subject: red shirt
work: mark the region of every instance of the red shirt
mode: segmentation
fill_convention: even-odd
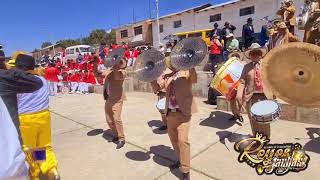
[[[67,82],[72,82],[72,75],[68,75],[67,78]]]
[[[135,58],[138,58],[139,54],[139,51],[138,50],[134,50],[133,53],[133,55],[131,55]]]
[[[221,50],[217,43],[214,41],[213,40],[211,47],[211,53],[210,51],[211,54],[220,55],[221,54]]]
[[[80,82],[80,75],[78,74],[73,74],[71,77],[71,82]]]
[[[55,68],[56,66],[57,68],[61,66],[62,66],[62,65],[61,61],[57,61]]]
[[[78,68],[81,70],[87,70],[87,63],[84,63],[80,64]]]
[[[96,84],[96,80],[93,73],[91,72],[86,76],[88,76],[87,79],[87,83],[94,84]]]
[[[45,77],[48,81],[59,82],[58,78],[59,72],[57,68],[55,67],[47,67],[45,71]]]
[[[81,73],[79,74],[80,78],[80,82],[86,82],[87,80],[87,75],[83,74],[85,73]]]
[[[94,67],[93,63],[88,63],[87,65],[87,69],[89,72],[93,72]]]
[[[131,58],[130,51],[128,50],[126,50],[124,56],[126,60],[127,60]]]

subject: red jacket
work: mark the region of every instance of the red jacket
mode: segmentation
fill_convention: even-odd
[[[131,57],[130,50],[126,50],[124,56],[126,60],[130,59]]]
[[[55,67],[47,67],[45,71],[45,77],[48,81],[59,82],[58,78],[59,72],[59,70]]]
[[[139,51],[138,50],[134,50],[133,53],[133,55],[131,55],[135,58],[138,58],[139,54]]]
[[[221,54],[221,47],[219,47],[217,43],[214,41],[212,41],[211,49],[210,54],[219,55]]]
[[[87,65],[87,69],[89,72],[93,72],[94,67],[93,63],[88,63]]]
[[[96,84],[96,80],[93,73],[91,71],[87,76],[87,82],[85,83]]]
[[[80,75],[78,74],[73,74],[71,77],[71,82],[80,82]]]

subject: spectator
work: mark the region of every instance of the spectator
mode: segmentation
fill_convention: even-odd
[[[231,26],[229,22],[225,22],[224,28],[221,30],[221,38],[223,41],[222,43],[224,44],[224,48],[227,49],[226,46],[227,35],[231,34],[229,33],[234,33],[234,32],[236,29],[236,27],[232,25]]]
[[[252,18],[248,18],[247,20],[247,24],[243,25],[242,34],[242,41],[243,39],[245,49],[248,49],[254,41],[255,40],[254,37],[254,28],[252,22],[253,24],[253,22]]]
[[[100,42],[99,52],[99,56],[102,60],[103,59],[106,57],[106,52],[105,51],[106,47],[106,43],[103,41]]]
[[[229,44],[227,44],[228,51],[231,52],[235,50],[239,50],[239,42],[234,36],[234,34],[230,33],[229,36],[228,40]]]
[[[79,93],[86,94],[88,94],[88,83],[87,85],[88,79],[88,72],[86,69],[85,71],[81,71],[79,74],[80,78],[80,83],[79,81],[78,89]]]
[[[58,81],[59,83],[58,77],[59,73],[58,69],[53,65],[55,64],[50,63],[48,67],[46,68],[45,73],[45,77],[48,82],[49,88],[49,92],[50,96],[55,96],[57,94],[58,90]]]
[[[165,49],[161,44],[159,47],[159,51],[163,53],[164,55],[165,53]]]
[[[122,46],[121,47],[125,49],[128,49],[130,47],[124,42],[122,42]]]
[[[216,72],[216,68],[219,63],[222,63],[223,59],[222,56],[222,52],[223,46],[220,42],[219,40],[219,36],[215,35],[214,34],[213,39],[211,42],[210,53],[210,59],[212,67],[212,71],[215,75]]]
[[[262,47],[266,46],[266,44],[268,41],[269,40],[268,29],[266,25],[263,25],[261,29],[260,36],[260,43],[259,43],[261,47],[262,45]]]
[[[172,49],[172,45],[169,41],[167,44],[166,42],[166,47],[165,56],[169,56],[171,53]]]
[[[133,49],[132,58],[133,64],[134,66],[135,62],[139,55],[139,51],[137,49]]]
[[[79,93],[78,87],[79,85],[80,80],[80,76],[78,71],[76,71],[71,77],[71,92],[69,93],[75,93],[75,92]]]
[[[219,26],[217,22],[216,24],[215,22],[214,27],[211,32],[210,37],[211,41],[212,40],[214,35],[218,35],[217,36],[221,37],[221,29],[218,28],[218,26]]]

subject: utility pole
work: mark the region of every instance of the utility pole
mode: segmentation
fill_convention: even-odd
[[[133,7],[133,22],[131,23],[135,23],[135,9]]]
[[[153,18],[152,17],[151,3],[151,0],[149,0],[149,19]]]
[[[160,0],[156,0],[156,9],[157,19],[157,23],[158,35],[157,33],[158,37],[158,48],[161,44],[160,39],[160,29],[159,14],[159,2],[158,1]]]

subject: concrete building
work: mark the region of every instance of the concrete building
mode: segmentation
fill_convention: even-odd
[[[237,27],[235,34],[236,37],[241,37],[242,33],[242,27],[246,22],[249,17],[253,18],[254,22],[253,21],[255,32],[259,33],[262,26],[266,23],[260,19],[269,16],[269,20],[276,17],[276,12],[279,8],[282,0],[232,0],[224,3],[215,5],[202,9],[196,11],[192,11],[192,9],[190,9],[164,16],[159,18],[160,23],[160,41],[163,45],[166,42],[162,39],[168,35],[169,35],[181,32],[198,30],[205,29],[209,29],[213,28],[213,24],[217,22],[222,29],[224,24],[227,21]],[[158,31],[157,24],[156,20],[153,20],[153,45],[158,47]],[[297,16],[301,11],[300,7],[304,4],[302,0],[294,0],[297,12],[296,13]],[[302,40],[303,32],[297,30],[297,33]]]
[[[116,29],[116,40],[117,44],[121,44],[123,42],[127,43],[130,46],[149,45],[152,45],[153,43],[152,32],[152,21],[150,20],[144,20],[146,21],[142,21],[127,25],[124,26]]]
[[[56,45],[52,45],[39,50],[37,50],[32,52],[33,57],[37,60],[40,60],[42,56],[47,54],[51,56],[52,57],[59,52],[64,52],[65,48],[64,46],[63,48],[63,46],[59,44],[54,44]]]

